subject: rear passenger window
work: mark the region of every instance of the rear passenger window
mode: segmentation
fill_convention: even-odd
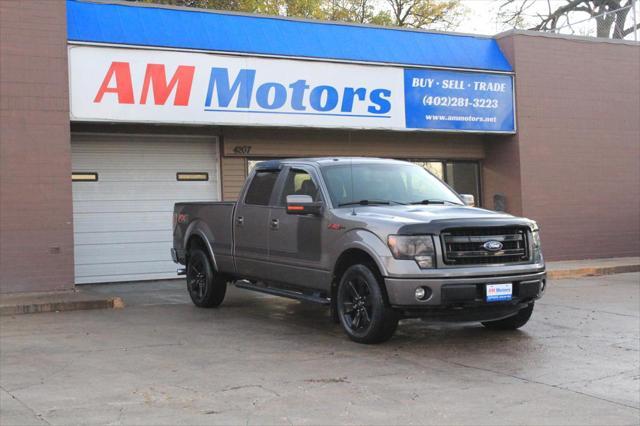
[[[258,171],[255,175],[247,191],[245,199],[245,204],[268,206],[279,172],[275,171]]]

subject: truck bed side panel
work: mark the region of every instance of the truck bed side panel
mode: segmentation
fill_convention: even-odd
[[[178,257],[185,252],[190,238],[197,235],[203,238],[209,245],[213,254],[215,266],[219,272],[235,272],[235,265],[233,259],[233,217],[235,206],[235,202],[204,202],[202,203],[176,203],[174,209],[174,247],[178,253]]]

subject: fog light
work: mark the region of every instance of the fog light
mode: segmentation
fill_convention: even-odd
[[[420,301],[428,300],[432,293],[430,288],[426,287],[417,287],[415,291],[415,298]]]
[[[421,269],[425,269],[432,268],[433,266],[433,260],[432,256],[415,256],[414,258],[417,263]]]
[[[542,280],[541,282],[540,291],[541,293],[545,291],[546,284],[546,280]]]

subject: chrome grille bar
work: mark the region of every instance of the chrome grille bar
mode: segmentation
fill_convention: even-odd
[[[523,263],[529,261],[528,228],[524,227],[489,227],[483,228],[470,228],[446,229],[441,234],[444,263],[450,265],[473,265],[496,264]],[[502,243],[502,248],[494,251],[486,249],[484,245],[488,240]]]

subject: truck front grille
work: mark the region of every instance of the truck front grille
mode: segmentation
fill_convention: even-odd
[[[529,260],[528,240],[528,228],[524,227],[478,227],[474,228],[466,228],[446,229],[440,234],[443,248],[443,260],[446,265],[472,265],[524,263]],[[498,241],[503,247],[493,251],[484,247],[488,241]]]

